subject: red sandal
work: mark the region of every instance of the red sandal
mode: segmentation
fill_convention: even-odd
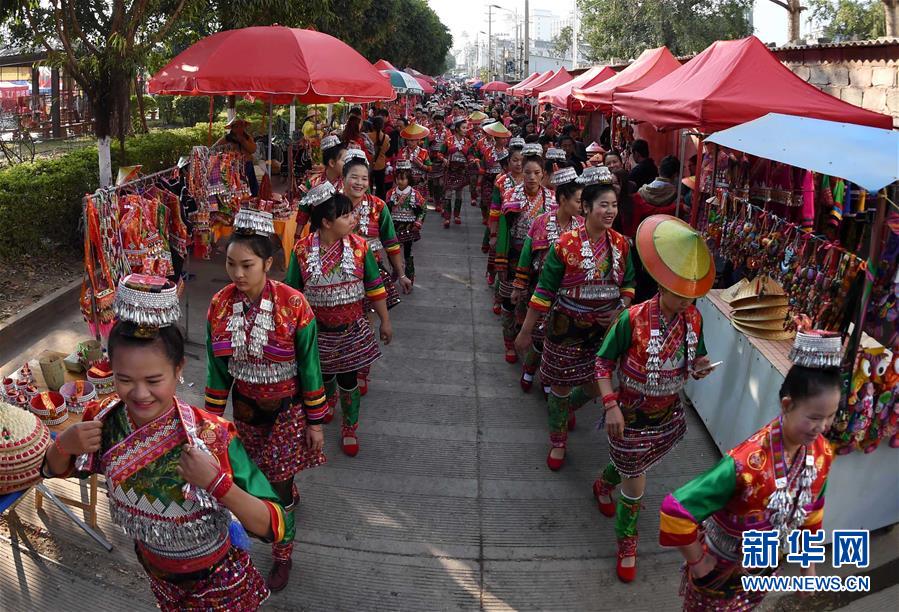
[[[593,493],[597,503],[599,511],[606,517],[613,518],[616,512],[616,503],[612,498],[612,494],[614,487],[604,482],[602,478],[597,478],[593,484]],[[610,500],[607,504],[599,500],[601,496],[609,497]]]
[[[623,538],[618,540],[618,547],[616,567],[617,576],[621,582],[628,583],[632,582],[636,576],[637,543],[638,538],[635,534],[635,536]],[[630,557],[634,557],[634,565],[630,567],[626,567],[622,565],[622,561]]]
[[[359,451],[359,447],[358,438],[354,427],[349,427],[343,426],[341,433],[341,449],[348,457],[355,457]],[[353,443],[347,443],[345,439],[352,439]]]
[[[555,447],[555,446],[551,448],[546,460],[548,468],[553,471],[559,471],[563,466],[565,462],[567,455],[567,450],[565,446]],[[552,456],[552,450],[556,448],[561,448],[566,451],[565,455],[561,458],[556,458]]]

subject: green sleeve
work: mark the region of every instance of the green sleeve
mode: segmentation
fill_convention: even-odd
[[[706,346],[704,342],[704,335],[703,330],[704,322],[700,322],[700,331],[697,346],[696,352],[697,356],[707,356],[708,352]]]
[[[371,250],[366,248],[366,251],[364,265],[363,280],[366,285],[380,281],[380,270],[376,260]]]
[[[622,289],[630,289],[632,292],[636,286],[635,273],[631,249],[628,249],[628,253],[626,259],[625,273],[624,275]]]
[[[522,250],[517,263],[518,268],[524,270],[529,270],[533,260],[532,247],[532,241],[530,237],[527,237],[522,248]]]
[[[215,356],[212,349],[211,328],[211,323],[207,320],[206,330],[207,336],[206,344],[207,356],[207,372],[205,394],[205,409],[217,415],[223,414],[227,404],[227,399],[234,379],[228,371],[227,358]]]
[[[537,287],[538,291],[554,297],[558,290],[564,275],[565,265],[556,252],[556,244],[551,245],[543,263],[539,277]]]
[[[509,250],[510,236],[510,222],[508,218],[508,215],[502,214],[499,219],[495,249],[497,257],[507,255]]]
[[[327,406],[321,369],[317,335],[317,323],[314,318],[307,325],[297,328],[295,335],[295,351],[298,368],[298,377],[303,396],[303,403],[309,425],[322,423],[327,413]]]
[[[601,346],[597,353],[597,357],[610,361],[615,362],[627,351],[631,344],[631,336],[632,332],[629,317],[629,312],[626,308],[619,315],[615,322],[608,330]]]
[[[672,495],[692,516],[698,524],[723,507],[733,496],[737,486],[735,463],[731,456],[726,455],[713,468],[677,489]]]
[[[250,458],[239,437],[235,436],[228,445],[228,458],[231,466],[233,482],[243,490],[256,498],[280,504],[280,499],[265,476]]]
[[[295,252],[291,252],[290,258],[285,280],[285,284],[297,290],[302,290],[302,276],[298,260],[296,256]]]

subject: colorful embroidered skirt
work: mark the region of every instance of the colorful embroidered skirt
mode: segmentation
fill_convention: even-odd
[[[466,164],[461,162],[450,162],[446,171],[445,184],[446,191],[463,189],[468,184],[468,174]]]
[[[413,242],[420,240],[421,236],[420,228],[416,227],[415,222],[394,222],[398,242],[403,243]]]
[[[306,469],[325,464],[326,460],[324,453],[311,451],[306,442],[306,420],[301,401],[288,398],[280,400],[255,400],[235,390],[232,397],[234,413],[234,424],[249,455],[270,482],[275,483],[291,480],[294,475]]]
[[[663,459],[680,441],[684,437],[686,430],[686,421],[683,406],[679,397],[675,394],[665,406],[661,407],[657,405],[650,410],[643,406],[643,399],[638,399],[634,402],[623,399],[619,400],[625,420],[624,436],[609,439],[611,460],[618,471],[624,478],[635,478],[645,473]],[[650,398],[655,405],[660,398]]]
[[[146,565],[143,559],[137,555],[148,575],[151,588],[162,612],[256,610],[268,597],[270,593],[263,578],[253,564],[247,552],[232,546],[228,553],[218,562],[208,569],[190,574],[164,574]]]
[[[445,172],[445,161],[435,161],[432,159],[431,163],[431,167],[429,175],[429,180],[433,182],[439,181],[444,178]]]
[[[371,326],[366,318],[361,318],[343,328],[334,331],[320,325],[318,331],[318,341],[322,375],[327,377],[342,373],[357,371],[371,364],[382,355],[376,338]]]
[[[679,594],[683,597],[683,611],[688,612],[745,612],[755,609],[764,599],[766,591],[743,591],[741,577],[745,574],[739,563],[724,560],[710,552],[717,560],[716,567],[707,575],[695,581],[690,575],[685,563],[682,568],[683,576]],[[777,571],[768,567],[762,575],[770,575]]]
[[[544,348],[540,370],[541,380],[547,385],[571,387],[592,383],[595,378],[595,357],[604,337],[606,329],[598,324],[572,317],[554,307],[546,321],[543,344]]]
[[[386,303],[388,310],[399,304],[401,301],[399,291],[395,281],[391,275],[379,261],[380,274],[387,294]]]

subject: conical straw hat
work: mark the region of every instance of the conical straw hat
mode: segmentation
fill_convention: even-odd
[[[726,303],[729,303],[733,301],[738,293],[751,282],[748,279],[744,278],[737,283],[726,289],[722,290],[718,297]]]
[[[788,311],[788,305],[754,308],[750,308],[734,311],[732,318],[740,322],[765,321],[783,321]]]
[[[734,321],[732,323],[735,328],[748,336],[757,337],[762,339],[775,341],[778,340],[789,340],[793,338],[796,332],[780,329],[782,330],[769,330],[750,327]]]
[[[412,123],[400,132],[400,137],[405,140],[419,140],[428,136],[430,132],[429,129],[416,123]]]
[[[708,293],[714,283],[715,277],[715,267],[713,258],[705,241],[697,231],[681,220],[669,215],[653,215],[644,220],[638,228],[636,236],[637,250],[646,270],[658,284],[685,298],[698,298]]]

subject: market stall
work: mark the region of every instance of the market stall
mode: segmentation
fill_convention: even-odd
[[[894,206],[899,155],[899,133],[862,126],[771,113],[757,120],[710,136],[706,142],[729,148],[711,156],[714,182],[709,205],[697,219],[730,280],[744,279],[726,290],[715,290],[699,302],[709,354],[725,363],[702,383],[689,383],[686,391],[720,450],[724,453],[778,414],[778,391],[789,366],[788,354],[793,333],[792,317],[805,313],[818,328],[841,332],[847,340],[844,367],[846,382],[844,402],[828,435],[837,454],[828,487],[839,494],[829,496],[824,528],[879,528],[899,521],[899,495],[895,469],[899,447],[899,337],[896,332],[899,240],[896,212],[887,215],[887,206]],[[893,184],[891,196],[884,187]]]
[[[538,104],[550,104],[554,107],[572,112],[576,111],[575,102],[572,93],[574,89],[591,87],[609,79],[616,75],[615,71],[607,66],[595,66],[574,78],[552,89],[545,89],[538,94]]]
[[[513,97],[525,97],[525,89],[532,85],[537,84],[551,78],[555,71],[550,70],[542,73],[535,73],[512,87],[506,92]]]

